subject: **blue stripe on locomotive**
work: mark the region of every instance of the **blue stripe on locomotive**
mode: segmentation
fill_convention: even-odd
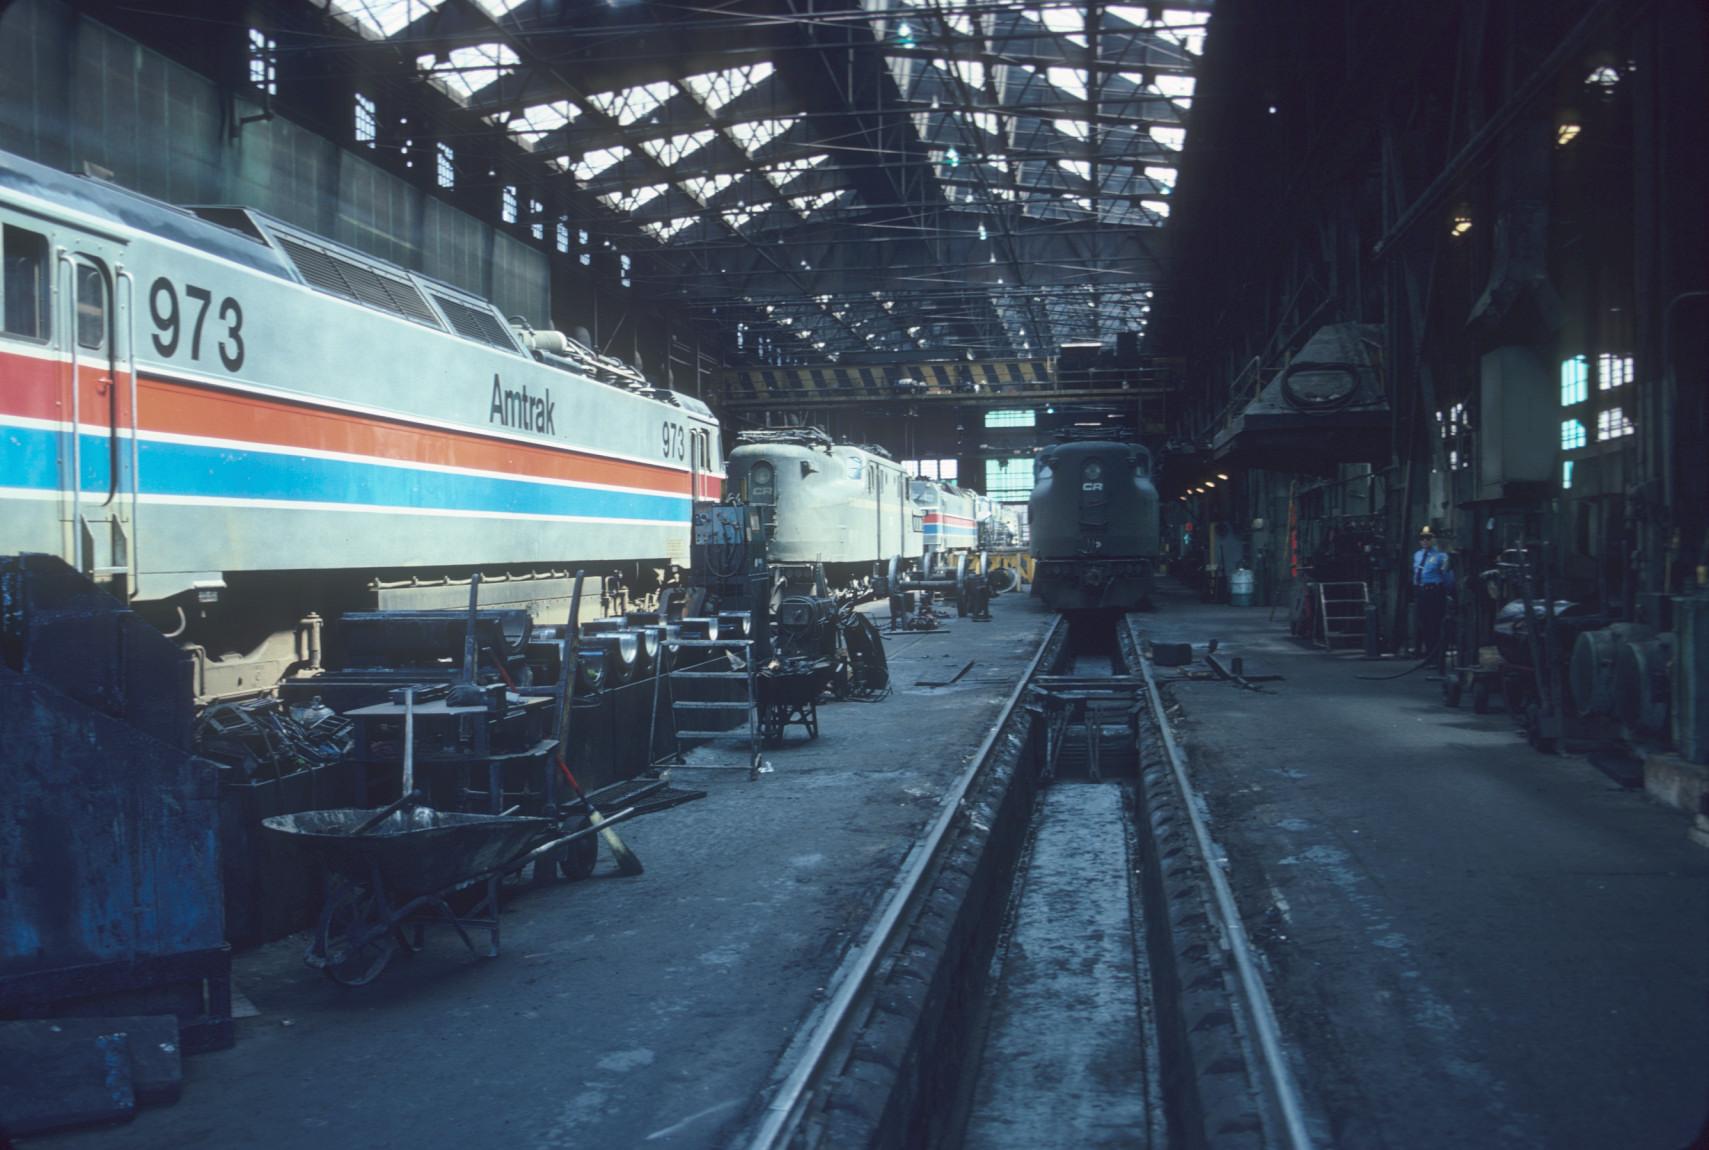
[[[143,495],[314,502],[437,510],[684,523],[690,516],[688,496],[658,495],[427,470],[410,467],[142,439],[138,446]],[[14,427],[4,428],[0,486],[50,491],[60,488],[57,431]],[[108,489],[109,438],[84,434],[81,474],[85,492]],[[121,443],[122,461],[128,465],[128,440]]]

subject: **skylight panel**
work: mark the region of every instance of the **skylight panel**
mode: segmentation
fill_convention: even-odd
[[[619,145],[587,152],[580,159],[568,164],[567,169],[580,181],[587,182],[627,158],[630,150],[626,147]]]
[[[1186,136],[1186,129],[1178,127],[1153,125],[1148,128],[1150,138],[1170,151],[1179,152],[1183,148]]]
[[[531,106],[509,120],[507,129],[520,145],[531,150],[536,146],[544,135],[563,127],[578,118],[582,111],[578,106],[564,100],[550,103]]]
[[[829,158],[828,153],[819,153],[811,156],[768,166],[762,171],[765,177],[779,192],[783,191],[802,176],[825,163]]]
[[[1049,67],[1046,73],[1046,78],[1052,86],[1073,98],[1083,100],[1088,96],[1088,71],[1063,67]]]
[[[1057,119],[1050,121],[1059,132],[1085,142],[1089,137],[1089,123],[1081,120]]]
[[[681,82],[709,113],[715,113],[771,76],[775,67],[768,61],[748,66],[689,76]]]
[[[667,242],[697,221],[697,216],[686,216],[667,220],[646,222],[642,225],[643,229],[661,243]]]
[[[1197,56],[1202,54],[1206,32],[1205,27],[1208,15],[1201,11],[1165,9],[1151,26],[1157,30],[1159,38],[1179,45],[1192,55]]]
[[[729,130],[731,135],[750,157],[783,134],[794,124],[794,118],[749,121],[730,125]]]
[[[1156,91],[1172,99],[1180,100],[1193,97],[1196,84],[1194,76],[1172,73],[1161,73],[1156,76],[1152,86]]]
[[[591,95],[587,99],[601,111],[615,119],[620,125],[627,126],[646,117],[671,98],[675,93],[674,86],[668,81],[659,81],[610,92]]]
[[[756,213],[753,209],[744,207],[724,211],[721,218],[732,230],[740,232],[746,224],[750,222]]]
[[[1144,7],[1116,5],[1105,6],[1105,12],[1135,27],[1142,28],[1148,27],[1150,22],[1150,10]]]
[[[628,189],[601,194],[597,197],[608,206],[623,213],[633,212],[656,198],[665,192],[667,185],[662,183],[632,189]]]
[[[790,202],[793,208],[805,219],[809,219],[830,207],[844,195],[844,191],[830,191],[821,193],[791,198]]]
[[[1165,189],[1173,189],[1178,177],[1178,169],[1170,166],[1155,166],[1147,165],[1143,170],[1146,177]]]
[[[954,77],[958,78],[970,88],[976,91],[983,91],[986,73],[984,65],[978,61],[953,59],[946,61],[933,61],[934,65]]]
[[[1063,35],[1066,40],[1085,48],[1088,42],[1085,32],[1085,15],[1083,10],[1077,7],[1047,7],[1028,9],[1026,14],[1043,25],[1052,32]]]
[[[697,177],[681,181],[679,186],[692,197],[703,205],[736,182],[738,177],[734,174],[721,174],[707,177]]]
[[[714,130],[707,129],[662,139],[646,141],[640,144],[657,162],[666,167],[673,166],[685,157],[711,142],[715,135]]]
[[[446,0],[329,0],[328,11],[335,18],[368,39],[387,39],[399,33],[415,21],[437,10]]]
[[[488,87],[515,70],[520,60],[508,45],[491,43],[451,49],[442,62],[433,54],[418,55],[417,64],[429,82],[466,107],[474,93]]]
[[[1167,218],[1170,214],[1171,206],[1166,200],[1140,200],[1142,207],[1160,217]]]
[[[492,19],[497,20],[508,14],[527,0],[474,0],[475,6]]]
[[[1091,166],[1089,161],[1063,158],[1058,160],[1058,164],[1063,170],[1075,175],[1084,180],[1091,180]]]

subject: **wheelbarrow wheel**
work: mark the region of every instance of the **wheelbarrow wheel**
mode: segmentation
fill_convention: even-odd
[[[322,969],[326,976],[342,985],[355,987],[368,984],[381,974],[398,948],[393,930],[386,928],[381,900],[365,885],[346,882],[330,893],[320,919],[319,942],[325,961]]]
[[[577,882],[592,875],[597,865],[599,840],[597,835],[589,835],[572,842],[535,860],[531,880],[535,886],[546,885],[558,878]],[[578,816],[562,824],[561,833],[568,834],[582,830],[591,825],[586,816]]]

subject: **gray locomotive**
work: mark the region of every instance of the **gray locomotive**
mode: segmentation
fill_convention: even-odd
[[[1109,441],[1072,441],[1047,447],[1037,456],[1035,484],[1030,498],[1031,552],[1035,562],[1033,591],[1051,607],[1059,610],[1134,609],[1149,605],[1160,544],[1159,497],[1151,479],[1151,455],[1142,445]]]
[[[837,443],[817,428],[743,432],[728,459],[728,489],[760,510],[767,559],[775,567],[812,567],[822,563],[832,584],[838,587],[871,575],[875,564],[899,555],[903,560],[918,560],[925,551],[924,515],[912,496],[909,477],[900,465],[876,449]]]

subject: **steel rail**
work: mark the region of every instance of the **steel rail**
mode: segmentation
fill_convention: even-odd
[[[1130,621],[1126,623],[1143,674],[1152,708],[1190,826],[1209,873],[1217,915],[1247,1001],[1250,1020],[1281,1117],[1288,1144],[1295,1150],[1310,1150],[1315,1145],[1306,1126],[1300,1089],[1287,1062],[1275,1010],[1259,972],[1232,891],[1202,816],[1179,747],[1174,739],[1149,660],[1141,652],[1139,633]]]
[[[825,1062],[852,1021],[854,1008],[869,985],[881,959],[902,926],[974,782],[979,778],[997,741],[1037,671],[1042,658],[1064,626],[1060,614],[1053,621],[971,761],[947,793],[926,836],[916,842],[904,864],[900,878],[874,920],[858,958],[841,979],[792,1070],[770,1102],[753,1137],[745,1144],[752,1150],[782,1150],[792,1138],[813,1089],[826,1069]]]

